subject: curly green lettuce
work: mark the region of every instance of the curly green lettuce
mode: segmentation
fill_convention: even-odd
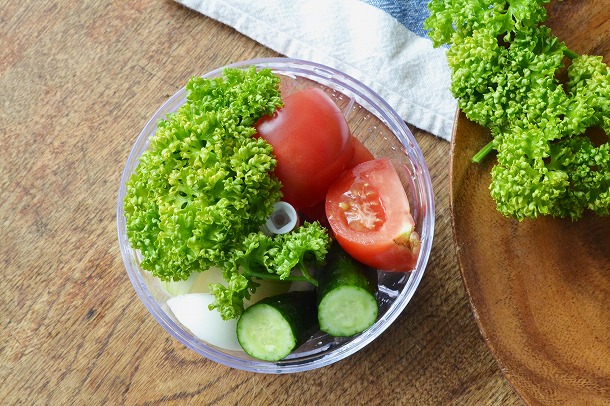
[[[281,184],[272,173],[277,163],[270,144],[258,137],[252,137],[255,133],[254,124],[261,117],[272,113],[282,105],[279,89],[279,78],[268,69],[257,70],[252,67],[248,69],[224,69],[222,78],[192,78],[186,86],[187,100],[179,109],[160,121],[147,149],[141,156],[134,172],[127,181],[124,203],[128,239],[132,247],[141,252],[141,267],[164,281],[186,280],[193,272],[202,272],[213,266],[222,268],[231,300],[222,299],[219,288],[216,306],[223,315],[237,316],[244,309],[241,300],[257,287],[251,276],[244,277],[234,264],[243,259],[254,234],[259,234],[260,227],[273,212],[274,205],[281,197]],[[324,250],[318,246],[325,244],[327,236],[316,235],[318,245],[312,243],[307,246],[323,256]]]
[[[489,129],[493,140],[472,158],[478,163],[493,151],[497,151],[497,163],[492,170],[491,195],[501,213],[519,220],[545,215],[579,219],[587,208],[599,215],[607,215],[610,207],[608,136],[610,132],[610,76],[608,68],[600,56],[578,55],[557,39],[544,24],[547,14],[544,6],[550,0],[431,0],[429,7],[431,14],[424,24],[435,46],[448,45],[447,58],[452,77],[451,90],[461,109],[469,119]],[[560,79],[567,74],[567,80]]]
[[[310,223],[306,222],[292,232],[271,237],[260,232],[252,233],[246,237],[240,249],[234,252],[230,264],[224,268],[224,276],[230,280],[230,285],[212,284],[210,288],[216,299],[210,307],[219,309],[223,318],[228,319],[237,317],[243,310],[243,299],[250,299],[250,293],[256,289],[258,279],[289,281],[306,281],[317,286],[317,281],[309,270],[310,266],[316,268],[323,263],[331,243],[331,239],[326,229],[317,222]]]

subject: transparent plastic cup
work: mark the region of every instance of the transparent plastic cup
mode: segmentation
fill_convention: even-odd
[[[299,90],[311,87],[323,89],[343,111],[352,133],[378,158],[383,157],[390,158],[397,170],[407,193],[418,233],[422,241],[420,254],[415,269],[408,273],[395,273],[378,271],[378,291],[379,315],[374,325],[362,333],[350,338],[334,338],[320,332],[315,334],[288,357],[278,362],[268,362],[255,359],[240,351],[232,351],[215,346],[196,337],[177,320],[166,303],[169,297],[156,278],[140,267],[140,254],[130,246],[126,233],[126,223],[123,204],[126,193],[126,182],[137,166],[140,155],[147,149],[150,137],[155,133],[158,121],[187,101],[184,87],[166,101],[152,117],[141,132],[129,156],[122,175],[118,196],[117,215],[118,239],[125,267],[135,290],[146,307],[162,327],[183,344],[197,353],[211,360],[230,367],[253,372],[278,374],[306,371],[322,367],[344,359],[369,344],[390,326],[407,306],[422,279],[432,246],[435,219],[434,200],[429,172],[422,153],[411,132],[396,112],[375,92],[355,79],[335,69],[311,62],[286,58],[268,58],[242,61],[227,66],[244,69],[252,65],[270,69],[282,79],[280,87],[283,97]],[[209,78],[221,76],[224,66],[203,76]]]

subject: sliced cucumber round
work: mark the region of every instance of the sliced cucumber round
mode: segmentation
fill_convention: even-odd
[[[348,337],[362,332],[374,324],[378,315],[378,304],[375,296],[376,286],[376,270],[364,265],[350,257],[336,242],[332,247],[327,257],[327,264],[321,272],[318,289],[318,320],[321,331],[335,337]]]
[[[237,327],[237,337],[241,346],[246,353],[255,358],[267,361],[278,361],[284,358],[311,336],[312,330],[316,323],[316,297],[314,291],[294,291],[266,298],[247,308],[238,320]]]
[[[378,313],[378,304],[374,295],[368,290],[355,286],[339,286],[327,293],[322,299],[318,307],[318,318],[321,330],[332,336],[341,337],[351,336],[359,333],[369,328],[375,323]]]

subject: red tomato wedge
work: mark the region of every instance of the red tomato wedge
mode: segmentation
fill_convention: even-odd
[[[354,139],[351,135],[344,115],[331,98],[320,89],[310,88],[287,96],[284,100],[284,106],[276,111],[273,115],[261,118],[255,125],[258,135],[271,144],[277,161],[275,174],[282,184],[283,199],[298,209],[315,205],[323,200],[329,187],[348,166],[354,154]]]
[[[300,209],[300,214],[308,221],[317,221],[326,227],[330,227],[326,216],[325,207],[325,202],[324,200],[312,206]],[[363,162],[375,159],[373,155],[361,141],[354,137],[354,154],[347,168],[350,169]]]
[[[329,223],[337,241],[353,258],[369,266],[386,271],[406,272],[414,269],[420,252],[421,241],[416,231],[407,196],[395,168],[389,159],[384,158],[364,162],[344,172],[330,188],[326,196],[325,209]]]
[[[373,155],[361,141],[354,137],[354,151],[353,156],[347,168],[352,168],[360,163],[374,159]]]

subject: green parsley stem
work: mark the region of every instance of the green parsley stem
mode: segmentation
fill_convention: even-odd
[[[494,145],[493,141],[491,141],[487,144],[476,153],[471,159],[472,161],[476,163],[480,163],[490,152],[494,150]]]

